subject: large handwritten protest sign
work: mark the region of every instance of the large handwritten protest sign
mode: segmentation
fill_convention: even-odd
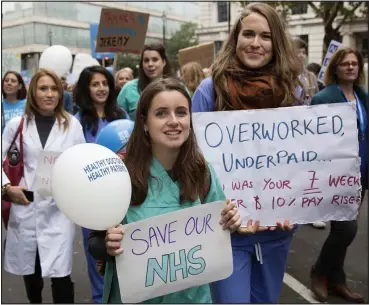
[[[221,212],[225,206],[225,202],[216,202],[189,208],[129,224],[124,226],[125,234],[122,243],[123,253],[115,258],[121,296],[124,303],[135,303],[174,292],[226,278],[232,274],[233,266],[232,251],[230,241],[230,232],[222,229],[219,224]]]
[[[61,152],[45,151],[41,151],[38,157],[38,164],[36,172],[35,183],[33,188],[35,192],[44,197],[52,196],[51,189],[51,179],[52,169],[57,159],[61,154]]]
[[[139,54],[144,43],[148,25],[149,15],[144,13],[135,12],[116,9],[102,8],[101,12],[96,48],[95,52],[121,52]]]
[[[327,68],[331,57],[335,54],[337,50],[343,47],[343,44],[334,40],[332,40],[329,45],[326,55],[322,63],[321,69],[318,75],[318,81],[322,83],[324,83],[324,78],[325,72]]]
[[[276,221],[288,220],[292,223],[309,223],[320,220],[353,220],[356,216],[360,201],[360,160],[358,156],[358,139],[355,107],[350,103],[243,111],[197,113],[193,115],[195,131],[199,145],[207,160],[212,163],[228,197],[237,203],[244,223],[249,219],[260,220],[262,225],[275,225]]]

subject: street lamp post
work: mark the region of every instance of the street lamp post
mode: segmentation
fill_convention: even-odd
[[[165,48],[166,45],[166,22],[167,18],[166,13],[164,10],[162,15],[163,27],[163,44]]]
[[[49,41],[49,46],[52,46],[52,31],[50,27],[48,31]]]

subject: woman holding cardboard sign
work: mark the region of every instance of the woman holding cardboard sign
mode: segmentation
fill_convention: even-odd
[[[184,86],[178,81],[171,79],[159,79],[149,84],[141,95],[136,114],[136,119],[134,129],[128,143],[125,162],[131,177],[133,194],[130,207],[125,218],[124,222],[129,223],[155,216],[206,203],[226,200],[221,186],[212,166],[206,162],[198,148],[195,135],[192,128],[191,113],[191,100]],[[107,261],[104,282],[104,302],[115,303],[125,302],[121,298],[113,257],[123,252],[120,246],[123,235],[122,226],[110,228],[104,232],[90,234],[89,243],[89,251],[95,258]],[[202,285],[148,300],[151,303],[208,303],[212,301],[208,285]],[[237,230],[240,225],[240,216],[234,204],[228,202],[222,213],[220,224],[224,229]],[[250,221],[249,230],[256,230],[257,224],[253,227]],[[137,147],[141,147],[141,153],[137,154]]]
[[[212,67],[212,77],[204,80],[197,89],[193,97],[192,112],[200,112],[257,109],[284,107],[295,105],[301,105],[303,101],[296,96],[296,90],[301,84],[298,77],[301,72],[301,66],[294,51],[292,40],[287,34],[287,29],[277,13],[271,6],[261,3],[251,3],[246,7],[237,20],[228,38],[225,42]],[[232,240],[234,267],[233,273],[229,278],[210,284],[214,303],[277,303],[282,289],[283,279],[289,249],[293,234],[293,227],[286,221],[283,225],[278,223],[278,227],[263,227],[254,235],[243,235],[248,231],[240,227],[239,232],[231,235]]]
[[[329,64],[325,73],[325,82],[326,88],[314,96],[311,103],[313,105],[332,103],[350,103],[356,106],[357,112],[359,155],[361,158],[361,173],[362,201],[368,185],[368,133],[367,108],[368,94],[361,87],[365,81],[364,73],[363,69],[364,63],[362,56],[359,52],[351,48],[344,48],[336,52],[330,60]],[[355,238],[358,227],[357,219],[351,221],[331,221],[331,226],[330,233],[322,248],[318,259],[311,271],[311,287],[316,296],[319,301],[324,302],[327,300],[329,287],[336,294],[350,302],[360,303],[365,301],[363,296],[350,290],[347,285],[345,273],[343,269],[347,249]]]
[[[118,103],[128,114],[132,120],[134,120],[138,101],[141,93],[152,80],[162,77],[173,77],[173,76],[169,60],[164,47],[162,44],[154,43],[152,44],[144,45],[141,55],[138,78],[126,83],[118,95]]]
[[[8,195],[12,204],[9,221],[4,263],[4,269],[10,273],[23,276],[27,294],[30,303],[42,303],[43,276],[51,278],[52,295],[54,303],[74,303],[74,285],[71,278],[73,255],[73,244],[75,232],[75,226],[57,207],[53,197],[40,195],[37,191],[28,193],[35,198],[26,197],[24,191],[35,187],[35,182],[40,151],[47,151],[62,152],[75,145],[85,142],[81,125],[78,120],[66,112],[63,105],[63,91],[62,84],[58,76],[52,71],[42,69],[33,76],[28,93],[24,118],[18,117],[11,119],[5,128],[2,140],[3,148],[3,160],[19,126],[23,126],[22,139],[16,138],[15,144],[20,151],[24,162],[24,174],[20,182],[20,186],[10,185],[8,177],[2,171],[3,183],[3,195]]]

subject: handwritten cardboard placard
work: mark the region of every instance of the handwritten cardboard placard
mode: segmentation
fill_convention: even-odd
[[[149,20],[149,14],[108,8],[102,8],[100,18],[99,27],[95,52],[121,52],[139,54],[144,44]]]
[[[329,63],[331,57],[335,54],[337,50],[344,47],[343,44],[334,40],[332,40],[329,45],[326,55],[322,63],[321,69],[318,75],[318,81],[324,84],[324,75]]]
[[[190,62],[196,62],[200,64],[202,68],[208,68],[212,65],[215,58],[215,44],[216,43],[212,42],[211,43],[207,43],[194,46],[179,50],[179,59],[180,65],[181,67],[187,63]]]
[[[38,157],[38,164],[35,179],[35,183],[33,188],[35,192],[37,192],[40,196],[45,197],[52,196],[51,187],[51,179],[52,169],[57,159],[61,154],[61,152],[45,151],[41,151]]]
[[[219,224],[221,212],[225,206],[225,202],[215,202],[189,208],[136,222],[124,226],[125,235],[122,244],[124,252],[116,258],[116,266],[121,296],[123,303],[137,303],[174,292],[220,280],[229,277],[233,270],[233,261],[229,230],[223,230]]]
[[[360,201],[360,159],[358,155],[358,138],[355,107],[349,103],[337,104],[243,111],[197,113],[193,115],[195,133],[200,147],[208,161],[213,165],[217,175],[223,185],[226,196],[237,203],[244,225],[248,219],[260,220],[262,225],[275,225],[276,221],[288,220],[292,223],[310,223],[315,221],[344,220],[353,220],[356,216]]]

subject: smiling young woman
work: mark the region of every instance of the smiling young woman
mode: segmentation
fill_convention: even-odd
[[[41,151],[55,151],[62,152],[75,145],[85,142],[81,126],[78,120],[65,111],[63,103],[63,88],[60,80],[54,72],[44,69],[40,69],[31,80],[28,94],[23,126],[23,143],[18,139],[14,142],[18,150],[23,146],[24,164],[24,175],[18,185],[11,185],[7,176],[2,171],[3,185],[7,184],[6,193],[10,198],[12,203],[5,250],[4,267],[5,271],[23,276],[27,294],[30,303],[42,303],[43,276],[51,278],[52,286],[52,295],[54,303],[74,303],[74,285],[71,278],[73,255],[73,244],[75,233],[75,226],[56,206],[54,199],[49,196],[45,197],[35,191],[33,202],[28,201],[23,192],[29,188],[32,192],[34,184],[39,155]],[[2,158],[3,161],[18,127],[22,122],[21,117],[15,117],[9,121],[5,128],[2,140]]]
[[[168,57],[164,45],[157,43],[144,45],[141,55],[139,67],[139,73],[138,78],[128,82],[125,84],[118,97],[118,103],[129,115],[132,120],[134,120],[138,101],[141,93],[151,81],[161,77],[165,78],[170,77],[174,77]]]
[[[142,93],[137,108],[135,125],[127,146],[127,150],[124,160],[130,175],[132,184],[132,198],[130,207],[122,223],[130,223],[194,206],[219,201],[224,201],[225,197],[222,188],[211,164],[207,163],[198,147],[195,135],[192,128],[191,111],[191,99],[184,85],[177,80],[169,78],[153,80]],[[122,226],[108,228],[107,232],[92,232],[89,239],[89,251],[98,259],[106,261],[104,288],[104,302],[113,303],[124,303],[124,296],[121,296],[117,279],[114,256],[122,254],[123,250],[120,246],[123,235]],[[201,285],[145,301],[151,303],[211,303],[209,285]],[[240,224],[240,216],[234,205],[228,200],[222,212],[221,221],[222,228],[236,231]],[[136,153],[139,147],[141,153]]]
[[[237,110],[272,108],[300,105],[304,102],[297,94],[297,89],[301,84],[299,77],[301,66],[284,23],[280,18],[278,14],[271,6],[261,3],[251,3],[241,13],[217,57],[212,67],[212,76],[204,80],[194,93],[192,111],[197,112]],[[277,303],[281,292],[285,267],[293,233],[296,228],[285,223],[281,230],[274,227],[267,227],[259,228],[257,234],[245,236],[242,230],[231,235],[233,251],[234,269],[232,275],[226,279],[211,284],[213,303]]]
[[[97,136],[102,129],[110,122],[120,119],[127,119],[128,115],[119,107],[116,100],[115,85],[114,79],[110,72],[100,66],[92,66],[84,69],[81,73],[73,92],[74,94],[74,100],[79,107],[79,110],[75,117],[80,121],[83,128],[85,139],[87,143],[94,143]],[[88,273],[90,281],[92,293],[92,298],[95,303],[102,303],[103,281],[103,277],[96,271],[96,260],[88,253],[87,246],[88,237],[90,230],[82,227],[85,253],[88,267]]]
[[[2,132],[7,122],[14,117],[23,115],[25,110],[27,90],[24,82],[22,76],[18,73],[14,71],[7,71],[2,80]]]

